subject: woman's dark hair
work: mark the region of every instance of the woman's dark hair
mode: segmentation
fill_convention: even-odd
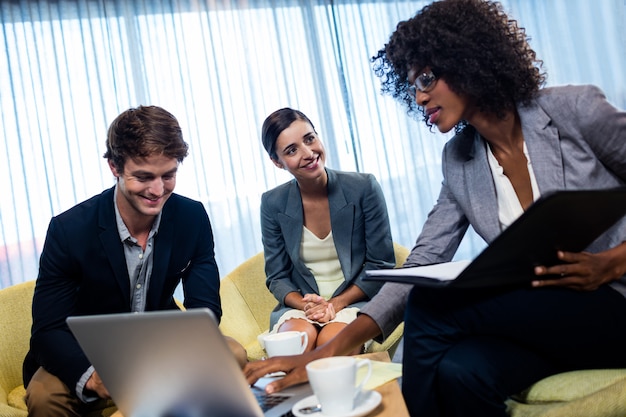
[[[262,126],[262,133],[261,137],[263,146],[272,160],[279,160],[275,148],[277,139],[283,130],[287,129],[294,121],[299,120],[307,122],[313,129],[315,132],[315,127],[306,115],[300,111],[290,108],[282,108],[271,113],[265,120]]]
[[[419,72],[428,66],[438,78],[444,79],[451,90],[467,99],[481,111],[503,117],[506,111],[512,110],[518,102],[524,103],[531,99],[545,82],[545,73],[541,72],[542,61],[536,59],[536,54],[530,47],[524,29],[507,16],[499,2],[482,0],[440,0],[426,6],[410,19],[400,22],[386,45],[372,59],[374,72],[381,80],[381,93],[390,95],[404,104],[409,114],[421,115],[426,123],[430,125],[424,111],[409,92],[408,73],[411,68]]]
[[[171,113],[157,106],[140,106],[136,108],[130,108],[119,115],[111,124],[108,130],[104,158],[111,161],[118,172],[123,173],[126,160],[157,155],[164,155],[171,158],[175,158],[181,163],[188,153],[188,145],[183,139],[182,132],[177,120]]]

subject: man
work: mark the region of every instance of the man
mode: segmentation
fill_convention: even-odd
[[[188,148],[176,118],[164,109],[154,106],[142,106],[125,111],[118,116],[109,127],[104,156],[116,180],[115,186],[53,218],[50,223],[40,261],[40,267],[33,300],[33,320],[30,348],[24,363],[24,379],[29,416],[76,416],[107,406],[108,392],[66,325],[67,316],[173,309],[177,308],[173,295],[176,287],[182,281],[186,308],[207,307],[221,318],[219,291],[220,278],[214,255],[214,243],[209,219],[202,204],[173,193],[178,166],[188,154]],[[228,341],[241,365],[246,361],[245,350],[232,339]]]

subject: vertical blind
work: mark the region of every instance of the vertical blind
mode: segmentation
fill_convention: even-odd
[[[383,46],[399,21],[409,18],[429,1],[287,0],[53,0],[0,1],[1,39],[5,51],[0,56],[0,169],[2,188],[0,203],[0,288],[36,277],[39,257],[50,218],[115,183],[103,157],[107,126],[122,110],[142,104],[160,105],[178,117],[191,152],[179,170],[176,192],[204,202],[214,229],[217,262],[223,275],[262,249],[259,221],[260,196],[264,191],[290,179],[287,173],[275,168],[260,144],[260,127],[267,114],[286,105],[302,110],[313,122],[327,148],[327,167],[373,173],[382,185],[387,201],[394,240],[411,248],[436,197],[441,180],[440,152],[449,135],[433,132],[408,117],[395,101],[379,94],[379,84],[370,67],[370,57]],[[626,109],[626,36],[625,0],[504,0],[505,9],[524,26],[548,73],[548,85],[592,83],[602,87],[612,104]],[[462,245],[456,258],[472,257],[485,245],[471,233]]]

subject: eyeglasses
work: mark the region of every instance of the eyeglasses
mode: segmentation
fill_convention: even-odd
[[[417,92],[427,92],[431,90],[435,85],[438,78],[435,75],[431,70],[426,71],[428,72],[423,72],[419,75],[418,75],[413,83],[409,85],[409,92],[412,96],[416,96]]]

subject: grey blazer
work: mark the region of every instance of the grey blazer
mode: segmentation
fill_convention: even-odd
[[[381,188],[372,174],[345,172],[326,169],[328,176],[328,194],[333,238],[345,280],[333,295],[341,294],[351,284],[358,286],[370,299],[379,291],[381,283],[362,280],[367,269],[393,268],[395,264],[393,245],[385,200]],[[291,307],[284,306],[284,300],[287,294],[295,291],[303,295],[309,293],[319,293],[315,278],[300,257],[300,248],[303,226],[303,206],[297,182],[294,179],[263,194],[261,202],[261,223],[265,262],[266,284],[279,303],[270,316],[270,329],[282,314]],[[354,304],[360,307],[364,302]]]
[[[617,109],[608,103],[602,91],[593,86],[563,86],[543,89],[535,100],[525,106],[518,106],[525,142],[541,194],[560,189],[596,189],[626,185],[626,112]],[[450,262],[470,224],[486,242],[491,242],[500,232],[495,186],[487,158],[486,141],[470,127],[451,139],[444,147],[442,159],[443,181],[439,196],[405,264],[410,266],[449,261]],[[369,315],[382,327],[384,338],[402,320],[406,299],[411,286],[387,284],[361,312]],[[626,240],[626,219],[623,219],[592,244],[587,250],[597,252],[613,247]],[[610,285],[626,296],[626,279],[622,279]]]

